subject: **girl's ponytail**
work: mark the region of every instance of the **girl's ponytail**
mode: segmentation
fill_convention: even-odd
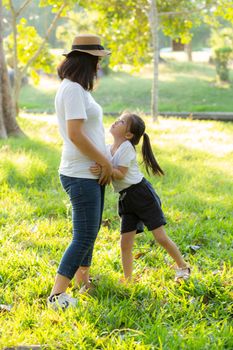
[[[143,138],[142,151],[143,161],[145,165],[147,173],[150,174],[150,169],[154,175],[160,175],[158,176],[164,175],[164,172],[163,171],[156,160],[151,147],[149,136],[145,133],[143,134]]]
[[[134,147],[138,144],[142,136],[143,136],[142,150],[143,161],[147,172],[149,175],[151,170],[154,175],[160,175],[158,176],[165,175],[163,171],[160,167],[154,156],[151,146],[149,137],[145,132],[145,127],[146,129],[145,123],[142,118],[135,114],[129,113],[125,113],[123,114],[127,119],[128,127],[128,131],[133,135],[131,139],[129,140],[133,146]]]

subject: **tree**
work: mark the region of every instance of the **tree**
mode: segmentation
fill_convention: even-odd
[[[226,28],[215,30],[212,31],[211,40],[211,44],[213,49],[214,55],[214,60],[216,68],[217,77],[219,81],[224,82],[229,82],[229,67],[228,67],[230,59],[233,57],[233,29],[232,27],[230,28]]]
[[[10,85],[8,74],[3,47],[3,39],[2,35],[3,29],[2,0],[0,0],[0,138],[4,139],[11,135],[12,136],[19,136],[24,134],[16,122],[15,115],[13,106],[13,102],[11,94]]]
[[[190,29],[193,23],[188,20],[187,12],[183,14],[184,11],[191,13],[193,8],[193,2],[181,0],[172,0],[168,1],[156,0],[109,0],[107,4],[99,0],[86,0],[80,3],[83,7],[95,9],[99,11],[99,21],[98,26],[100,34],[103,35],[110,48],[114,53],[111,62],[112,65],[125,63],[132,64],[135,68],[153,60],[153,67],[154,71],[153,76],[152,90],[151,109],[152,116],[154,120],[158,117],[158,74],[159,50],[158,33],[160,26],[166,34],[174,38],[181,37],[183,42],[187,42],[191,39]],[[174,10],[179,14],[179,20],[173,16]]]
[[[19,9],[15,8],[12,0],[8,0],[8,8],[11,12],[12,24],[12,45],[9,46],[13,51],[13,63],[14,75],[13,96],[15,111],[16,115],[18,110],[17,105],[18,100],[21,87],[22,78],[26,75],[29,69],[36,61],[41,63],[42,67],[43,58],[45,55],[46,48],[46,44],[50,35],[62,13],[62,12],[67,5],[69,1],[65,1],[59,4],[58,5],[59,1],[56,2],[56,13],[52,22],[50,25],[44,38],[40,39],[34,27],[27,27],[27,22],[25,19],[21,19],[19,25],[17,22],[24,10],[30,3],[33,0],[26,0]],[[20,65],[19,56],[21,49],[21,56],[26,55],[27,59],[25,60],[23,65]],[[54,3],[51,1],[41,1],[41,6],[45,6]]]
[[[159,22],[157,5],[156,1],[152,0],[150,0],[150,7],[149,18],[151,33],[152,38],[153,56],[153,75],[154,73],[151,92],[151,112],[153,120],[157,120],[158,108],[158,89],[159,91],[158,77],[159,71],[158,73],[159,59],[159,37],[158,32]],[[156,28],[156,30],[153,29]]]
[[[30,4],[32,0],[24,0],[24,3],[20,2],[20,7],[16,8],[12,0],[4,0],[3,6],[11,13],[11,24],[12,28],[10,37],[8,43],[8,47],[13,51],[13,57],[12,57],[14,73],[14,82],[12,98],[10,100],[13,107],[13,112],[9,115],[5,115],[4,121],[6,133],[2,132],[3,137],[12,134],[22,134],[16,120],[18,109],[17,105],[23,77],[31,70],[31,73],[36,77],[36,69],[47,66],[49,68],[47,57],[48,57],[48,48],[46,48],[47,42],[60,17],[66,14],[67,10],[71,9],[78,2],[74,0],[40,0],[40,6],[43,7],[50,6],[54,15],[53,20],[48,28],[44,38],[39,37],[34,27],[30,26],[27,26],[27,21],[22,18],[23,12]],[[7,72],[5,65],[5,60],[4,49],[2,46],[1,51],[1,73]],[[0,81],[0,92],[5,91],[4,88],[6,79],[9,81],[6,75],[0,75],[3,77]],[[2,100],[2,108],[6,110],[6,100]],[[13,131],[9,132],[6,127],[7,124],[10,124]],[[1,29],[1,36],[3,31]],[[7,96],[11,94],[8,93]]]
[[[99,33],[103,36],[114,54],[111,60],[112,65],[128,63],[134,66],[138,66],[154,59],[154,78],[152,88],[152,113],[153,119],[157,119],[158,109],[158,70],[158,31],[160,27],[165,34],[174,39],[180,38],[183,44],[188,44],[192,37],[191,28],[200,25],[203,19],[213,22],[213,15],[216,22],[219,16],[228,20],[233,20],[232,0],[171,0],[167,1],[161,0],[108,0],[107,2],[99,0],[84,0],[79,2],[83,7],[99,11],[98,22]]]

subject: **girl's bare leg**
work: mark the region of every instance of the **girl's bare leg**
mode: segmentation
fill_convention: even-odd
[[[136,231],[137,230],[125,233],[124,232],[121,236],[121,243],[120,241],[121,249],[121,256],[123,268],[124,275],[125,279],[129,281],[132,277],[133,267],[133,254],[132,254],[134,239],[136,232]]]
[[[165,231],[163,226],[153,230],[152,232],[156,241],[162,246],[175,261],[178,267],[181,268],[186,268],[187,266],[186,262],[184,261],[182,256],[178,248],[174,242],[168,237]]]

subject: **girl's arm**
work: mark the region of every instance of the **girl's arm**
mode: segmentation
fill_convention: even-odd
[[[94,145],[86,135],[83,129],[84,121],[80,119],[67,120],[67,132],[70,139],[81,152],[88,157],[93,160],[97,163],[101,165],[101,172],[99,180],[99,184],[105,184],[109,183],[111,178],[112,172],[112,165],[108,160]]]
[[[112,175],[112,179],[115,180],[122,180],[125,176],[129,168],[120,166],[116,168],[113,168]],[[93,174],[97,176],[100,176],[101,172],[101,166],[98,164],[96,164],[92,166],[91,165],[90,170],[92,173]]]
[[[128,168],[127,167],[119,166],[117,168],[113,168],[112,177],[113,180],[120,180],[124,179],[125,176],[128,170]]]

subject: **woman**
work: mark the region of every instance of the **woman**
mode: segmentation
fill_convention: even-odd
[[[60,133],[63,139],[63,148],[59,172],[62,185],[69,196],[72,207],[73,239],[64,254],[60,263],[53,288],[48,299],[48,305],[55,309],[59,307],[64,308],[77,305],[77,300],[64,293],[75,275],[77,283],[84,283],[87,289],[89,285],[89,272],[94,244],[101,222],[104,199],[104,185],[110,182],[112,167],[106,156],[104,129],[102,122],[102,109],[95,101],[89,91],[92,91],[98,68],[100,58],[111,53],[101,46],[99,37],[92,35],[80,35],[74,39],[71,52],[64,54],[65,58],[58,68],[58,75],[62,81],[56,95],[55,104]],[[101,164],[101,175],[99,179],[91,173],[90,168],[95,163]]]

